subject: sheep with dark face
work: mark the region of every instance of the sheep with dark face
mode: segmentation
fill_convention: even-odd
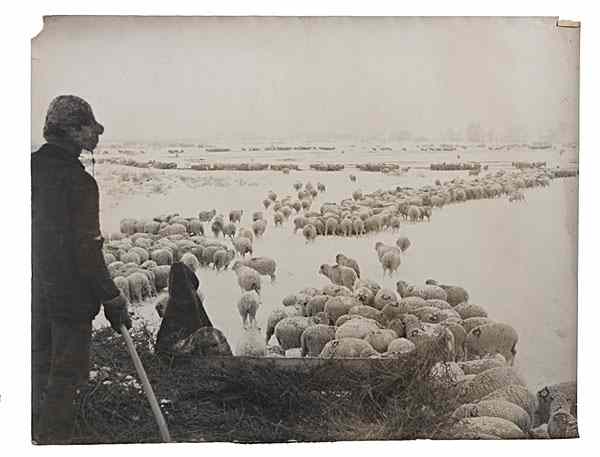
[[[253,254],[252,243],[248,238],[244,237],[235,237],[232,241],[236,252],[240,254],[243,258],[247,254]]]
[[[232,238],[235,236],[237,228],[235,224],[232,222],[225,224],[222,229],[222,231],[223,235]]]
[[[243,214],[243,210],[239,209],[241,210],[231,210],[229,214],[229,219],[231,223],[240,222]]]
[[[262,237],[266,229],[267,225],[267,221],[263,219],[260,219],[253,222],[252,227],[255,236],[258,237]]]
[[[405,236],[397,239],[396,244],[399,248],[400,248],[401,252],[405,252],[411,245],[411,244],[410,240],[406,237]]]
[[[217,218],[212,222],[211,226],[211,230],[215,238],[218,238],[219,234],[222,232],[224,225],[223,219]]]
[[[353,292],[353,296],[358,299],[362,305],[369,306],[373,306],[374,302],[375,295],[372,290],[367,287],[360,287],[356,288],[356,283],[355,285],[355,289]]]
[[[325,276],[330,279],[333,284],[344,286],[351,290],[353,289],[354,284],[357,280],[357,276],[356,272],[352,268],[344,266],[338,265],[332,265],[322,264],[319,269],[319,273]]]
[[[284,221],[284,217],[282,213],[278,211],[273,214],[273,221],[275,226],[280,226],[282,225]]]

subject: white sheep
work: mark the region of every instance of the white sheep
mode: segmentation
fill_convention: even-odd
[[[320,289],[320,293],[330,296],[353,296],[352,291],[348,288],[344,286],[335,284],[328,284]]]
[[[374,298],[373,306],[377,309],[381,311],[388,305],[393,306],[397,306],[399,301],[397,294],[393,290],[385,288],[381,288],[377,293]]]
[[[525,386],[517,384],[511,384],[500,388],[488,394],[481,399],[481,401],[494,400],[499,399],[506,400],[519,406],[529,413],[533,424],[533,421],[537,407],[537,399]]]
[[[333,284],[344,286],[351,290],[352,290],[357,279],[356,272],[351,268],[339,265],[330,265],[324,264],[320,266],[319,273],[325,276],[330,279]]]
[[[374,320],[380,323],[383,323],[385,319],[383,318],[382,312],[373,307],[369,306],[362,305],[358,305],[351,308],[348,313],[350,315],[359,315],[368,319]]]
[[[388,251],[383,254],[380,260],[383,270],[384,276],[388,271],[390,276],[397,271],[401,263],[401,257],[399,253],[394,251]]]
[[[189,252],[187,252],[182,255],[180,262],[184,264],[188,267],[194,272],[197,272],[200,268],[200,264],[198,260],[195,255]]]
[[[283,349],[287,351],[289,349],[301,347],[301,336],[304,331],[314,323],[311,319],[303,316],[295,316],[291,317],[285,317],[276,324],[274,333],[276,338]]]
[[[271,337],[274,333],[275,327],[277,323],[286,317],[302,316],[301,309],[294,306],[287,307],[278,307],[271,311],[267,320],[266,339],[267,344]]]
[[[357,298],[363,305],[368,306],[374,306],[374,301],[375,295],[372,290],[366,287],[358,287],[357,289],[355,284],[355,289],[353,292],[353,296]]]
[[[254,325],[248,325],[250,326],[245,326],[240,338],[236,346],[235,356],[254,357],[265,357],[267,354],[267,349],[265,341],[261,334],[261,329]]]
[[[462,303],[452,308],[460,315],[462,319],[466,319],[476,317],[480,317],[487,318],[488,316],[487,312],[482,306],[470,303]]]
[[[407,354],[412,352],[416,350],[415,344],[411,341],[405,338],[401,337],[402,338],[397,338],[388,343],[387,353],[392,353]]]
[[[220,249],[215,251],[213,257],[213,261],[214,267],[218,272],[222,269],[226,270],[235,257],[235,251],[230,249]]]
[[[388,329],[376,329],[369,332],[364,338],[374,349],[380,353],[385,353],[388,349],[390,343],[395,340],[398,336],[394,330]]]
[[[320,355],[321,358],[367,358],[377,354],[377,351],[365,340],[358,338],[344,338],[342,339],[335,339],[328,342],[323,349]]]
[[[526,388],[526,384],[522,377],[514,370],[510,367],[504,366],[488,369],[478,374],[467,384],[463,393],[460,398],[461,403],[474,402],[484,399],[484,397],[493,392],[509,385],[518,385]]]
[[[390,252],[395,252],[401,255],[401,251],[398,247],[394,246],[388,245],[382,242],[376,242],[375,245],[375,250],[377,253],[378,257],[380,261],[385,253]]]
[[[261,303],[260,298],[255,291],[252,291],[243,293],[239,300],[237,305],[242,321],[244,328],[248,325],[253,325],[256,321],[256,313]]]
[[[314,316],[321,312],[324,312],[326,303],[330,297],[324,294],[319,294],[310,297],[305,308],[305,312],[307,316]]]
[[[507,420],[515,424],[525,433],[529,432],[531,425],[531,420],[529,414],[524,409],[517,405],[508,401],[500,399],[481,401],[477,403],[470,403],[464,404],[457,408],[452,415],[454,418],[459,420],[468,417],[499,417]]]
[[[377,321],[361,317],[357,319],[351,319],[337,328],[335,335],[336,339],[349,338],[365,338],[371,331],[378,330],[380,327]]]
[[[232,270],[236,273],[239,285],[242,291],[242,292],[254,290],[260,295],[261,285],[260,275],[253,269],[246,266],[237,261],[232,265]]]
[[[325,312],[328,318],[331,323],[335,323],[341,316],[348,313],[351,308],[361,304],[354,297],[342,296],[337,296],[333,297],[330,297],[325,304],[324,312]]]
[[[465,342],[465,356],[467,360],[478,358],[487,354],[500,353],[511,366],[514,362],[516,352],[516,347],[518,340],[518,335],[514,328],[507,324],[493,322],[479,326],[470,331],[467,336]]]
[[[276,263],[273,259],[266,257],[253,257],[249,259],[244,259],[239,261],[244,265],[254,269],[260,274],[271,278],[271,281],[275,281],[276,277]]]
[[[360,278],[360,269],[357,261],[354,259],[347,257],[343,254],[339,252],[336,256],[336,262],[338,265],[348,267],[353,269],[356,273],[357,278]]]
[[[311,357],[318,357],[326,344],[335,338],[335,327],[328,325],[319,324],[310,326],[304,330],[301,336],[301,356],[304,357],[306,356]]]
[[[470,331],[479,326],[494,322],[493,320],[486,317],[470,317],[462,320],[461,324],[465,330],[467,334],[471,332]]]
[[[125,277],[121,276],[118,276],[114,278],[114,282],[117,287],[121,291],[128,301],[131,301],[131,298],[129,282]]]
[[[252,230],[251,230],[247,228],[240,228],[238,231],[238,237],[243,237],[249,239],[251,243],[254,241],[254,236]]]
[[[526,437],[525,433],[516,425],[508,420],[497,417],[486,417],[470,417],[462,419],[456,423],[448,430],[446,438],[451,439],[479,439],[483,438],[492,439],[522,439]]]

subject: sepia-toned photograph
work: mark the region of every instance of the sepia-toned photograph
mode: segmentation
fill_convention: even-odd
[[[46,16],[43,29],[31,42],[31,440],[35,445],[188,442],[256,443],[434,439],[447,440],[577,438],[577,339],[580,23],[551,17],[492,17]]]

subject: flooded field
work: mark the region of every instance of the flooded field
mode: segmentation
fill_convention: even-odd
[[[418,285],[430,278],[464,287],[470,292],[470,302],[483,305],[492,319],[511,324],[519,334],[515,364],[532,388],[576,377],[577,239],[577,179],[554,179],[548,188],[527,189],[525,204],[510,204],[507,198],[476,200],[435,209],[430,223],[403,223],[400,232],[385,231],[357,238],[318,237],[314,243],[307,244],[301,234],[293,234],[291,219],[281,227],[274,227],[272,210],[265,211],[261,203],[268,191],[275,191],[279,197],[294,195],[293,182],[325,183],[327,190],[316,198],[312,208],[316,210],[325,202],[339,202],[357,189],[367,192],[399,186],[416,188],[459,177],[467,177],[467,172],[434,172],[427,169],[430,162],[423,162],[400,176],[346,169],[339,172],[293,171],[288,175],[275,171],[243,172],[138,169],[107,164],[97,165],[95,170],[101,191],[101,225],[104,233],[118,232],[120,220],[125,217],[148,218],[164,213],[178,212],[185,217],[197,215],[198,211],[214,209],[226,215],[233,209],[244,209],[241,226],[251,227],[253,211],[264,211],[268,224],[264,237],[254,241],[254,256],[269,256],[277,261],[277,280],[273,283],[263,277],[262,304],[257,313],[257,320],[264,333],[268,314],[287,295],[308,286],[321,287],[330,281],[317,273],[322,263],[334,264],[338,251],[358,260],[363,275],[393,289],[400,278]],[[233,348],[242,332],[242,322],[236,306],[240,293],[234,273],[229,270],[221,273],[205,268],[200,271],[202,289],[206,297],[205,307],[215,326],[221,329]],[[377,240],[392,244],[401,234],[408,237],[412,244],[403,256],[398,275],[384,277],[374,249]],[[159,318],[150,302],[134,308],[135,312],[154,324],[159,325]],[[536,150],[535,156],[520,156],[519,160],[540,160]],[[347,178],[351,172],[358,177],[354,184]],[[96,326],[105,325],[103,317],[97,317]],[[452,161],[451,152],[446,154],[446,161]]]

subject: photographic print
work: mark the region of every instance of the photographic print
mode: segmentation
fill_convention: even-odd
[[[577,437],[577,284],[579,109],[579,23],[550,17],[235,17],[49,16],[32,43],[31,157],[32,201],[32,442],[39,444],[71,444],[220,441],[245,443],[307,441],[449,439],[537,439]]]

